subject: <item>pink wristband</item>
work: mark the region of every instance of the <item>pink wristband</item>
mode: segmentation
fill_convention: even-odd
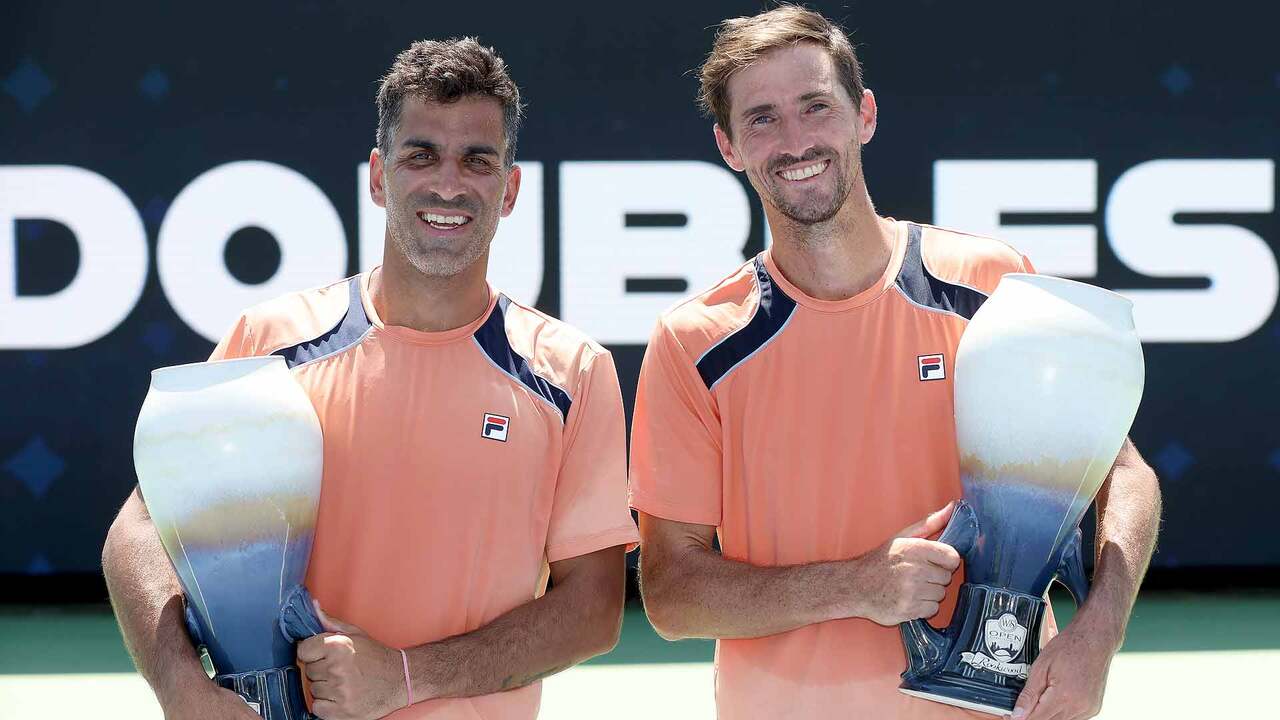
[[[415,704],[410,677],[407,655],[403,649],[398,650],[402,657],[405,684],[407,693],[407,706]]]

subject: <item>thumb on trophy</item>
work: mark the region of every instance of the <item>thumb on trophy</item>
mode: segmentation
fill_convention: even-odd
[[[901,530],[896,536],[902,538],[927,538],[941,533],[947,525],[953,513],[955,501],[951,501],[946,505],[923,519]]]
[[[317,616],[326,632],[340,633],[348,635],[362,635],[366,634],[363,630],[356,626],[328,616],[322,609],[319,601],[313,599],[313,607]]]

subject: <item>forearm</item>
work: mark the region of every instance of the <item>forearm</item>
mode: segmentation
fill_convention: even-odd
[[[1126,446],[1097,499],[1098,518],[1096,538],[1095,565],[1089,599],[1081,610],[1082,615],[1108,636],[1117,649],[1123,640],[1124,632],[1140,586],[1155,548],[1161,514],[1161,498],[1157,477],[1126,440]]]
[[[690,547],[682,550],[679,558],[646,558],[642,552],[641,581],[645,589],[646,610],[653,626],[665,639],[700,638],[728,639],[760,637],[796,629],[803,626],[851,615],[850,605],[855,593],[850,564],[846,562],[828,562],[790,566],[762,567],[727,559],[710,548]]]
[[[727,639],[761,637],[835,619],[862,617],[885,626],[936,614],[961,560],[953,547],[925,539],[942,532],[954,508],[950,503],[888,538],[883,544],[853,559],[784,566],[758,566],[726,558],[713,550],[715,527],[669,520],[640,513],[640,532],[644,546],[641,556],[641,581],[648,617],[659,634],[669,640],[692,637]]]
[[[179,696],[192,683],[209,681],[185,630],[181,587],[145,509],[135,491],[111,526],[103,549],[102,566],[113,608],[127,648],[140,672],[163,703],[166,699]]]
[[[406,650],[416,700],[438,697],[467,697],[488,694],[522,687],[612,649],[620,633],[625,578],[621,547],[608,550],[616,559],[617,569],[605,583],[564,582],[553,586],[547,593],[504,614],[477,630]]]

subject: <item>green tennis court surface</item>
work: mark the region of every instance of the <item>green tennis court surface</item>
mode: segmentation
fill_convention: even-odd
[[[1125,646],[1112,668],[1103,718],[1159,717],[1163,720],[1214,717],[1257,717],[1274,708],[1263,692],[1280,673],[1280,592],[1222,594],[1161,592],[1144,595],[1134,612]],[[134,673],[109,609],[103,606],[72,608],[0,607],[0,718],[162,718],[146,684]],[[713,718],[712,642],[702,641],[667,642],[655,635],[638,607],[628,609],[619,646],[611,653],[546,681],[542,718],[652,718],[656,713],[673,718]],[[1062,622],[1071,616],[1071,602],[1054,598]]]

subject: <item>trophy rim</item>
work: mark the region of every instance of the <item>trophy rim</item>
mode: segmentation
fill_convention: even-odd
[[[1017,272],[1012,272],[1001,275],[1001,282],[1008,279],[1027,282],[1033,285],[1056,285],[1068,287],[1084,287],[1124,302],[1131,312],[1134,305],[1133,300],[1118,292],[1089,283],[1046,274]]]
[[[265,355],[240,358],[213,360],[187,363],[156,368],[151,371],[152,378],[173,372],[199,366],[246,364],[259,364],[266,366],[276,362],[284,364],[284,358],[276,355]]]

